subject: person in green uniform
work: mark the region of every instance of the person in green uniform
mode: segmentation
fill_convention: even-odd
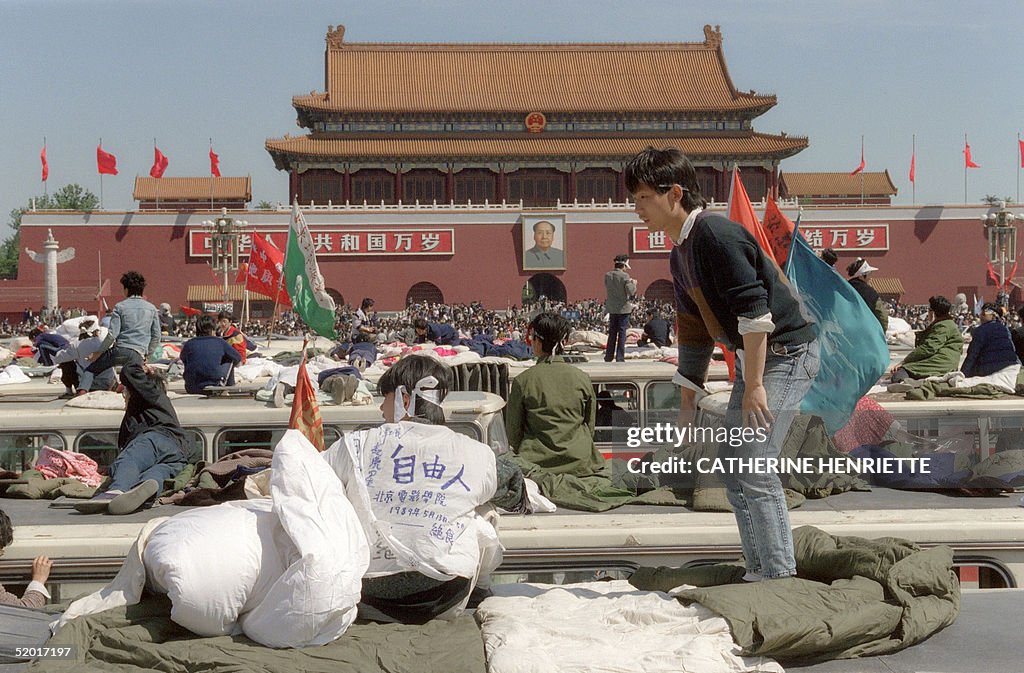
[[[520,458],[554,474],[564,474],[583,477],[605,473],[606,461],[594,445],[594,433],[596,414],[596,397],[588,375],[560,357],[562,346],[570,331],[569,321],[557,314],[545,311],[530,321],[527,340],[532,346],[538,362],[513,380],[506,408],[505,422],[510,445]]]

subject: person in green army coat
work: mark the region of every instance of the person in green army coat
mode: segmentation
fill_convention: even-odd
[[[505,422],[510,445],[520,458],[551,473],[583,477],[605,473],[606,461],[593,444],[596,413],[596,399],[591,382],[586,373],[566,362],[559,354],[570,329],[569,321],[554,312],[538,314],[529,325],[528,337],[538,362],[513,380],[505,412]]]
[[[938,376],[958,370],[963,351],[963,338],[958,326],[951,316],[952,303],[943,296],[934,296],[929,299],[929,325],[915,336],[915,347],[892,372],[892,383],[898,383],[912,379],[924,379],[931,376]]]

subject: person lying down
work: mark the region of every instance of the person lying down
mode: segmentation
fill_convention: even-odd
[[[114,580],[100,591],[75,601],[51,627],[55,631],[76,617],[139,602],[145,589],[169,596],[172,620],[200,636],[243,635],[269,647],[300,647],[326,644],[341,636],[360,613],[368,619],[422,623],[436,617],[453,618],[464,608],[478,577],[486,577],[500,562],[500,547],[494,527],[477,511],[493,496],[496,486],[495,459],[490,447],[444,428],[440,406],[451,379],[446,368],[430,358],[410,357],[392,367],[383,381],[385,425],[348,434],[322,454],[297,430],[288,430],[274,450],[269,498],[223,503],[148,522]]]

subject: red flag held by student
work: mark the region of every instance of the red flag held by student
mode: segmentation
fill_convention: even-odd
[[[770,243],[770,252],[780,267],[784,267],[792,241],[795,225],[781,211],[773,199],[768,199],[764,216],[763,227]]]
[[[972,159],[970,146],[965,140],[965,147],[964,151],[965,161],[965,168],[976,168],[981,167],[972,160]]]
[[[42,149],[40,157],[41,159],[41,181],[46,182],[48,179],[49,170],[48,166],[48,162],[46,154],[46,146],[45,143]]]
[[[219,155],[215,153],[211,147],[209,152],[210,164],[210,172],[213,177],[222,177],[219,169]]]
[[[236,276],[233,282],[236,283],[246,283],[248,276],[249,264],[246,262],[241,262],[237,271]]]
[[[728,218],[740,224],[752,234],[765,253],[772,254],[772,248],[767,236],[758,219],[745,189],[740,179],[738,169],[734,168],[728,210]]]
[[[180,310],[187,316],[190,317],[197,316],[202,314],[201,310],[190,307],[184,306],[179,306]]]
[[[103,150],[100,143],[97,148],[97,163],[98,173],[101,174],[117,175],[118,173],[116,165],[116,156]]]
[[[161,178],[169,164],[168,158],[154,145],[154,162],[149,175],[154,178]]]
[[[314,387],[310,381],[306,366],[306,348],[308,342],[304,341],[303,346],[303,356],[298,369],[289,425],[289,429],[296,429],[303,433],[310,442],[321,452],[325,450],[322,421]]]
[[[284,253],[273,245],[270,241],[259,234],[254,233],[252,237],[252,250],[250,254],[246,279],[246,289],[258,292],[272,298],[277,294],[277,303],[286,307],[292,306],[286,289],[281,281],[283,272]]]

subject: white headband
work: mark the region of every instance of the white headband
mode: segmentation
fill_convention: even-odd
[[[417,396],[435,404],[440,405],[440,391],[435,389],[440,383],[434,376],[427,376],[417,382],[410,396],[408,408],[404,406],[403,398],[407,391],[404,385],[398,386],[395,392],[395,402],[393,422],[399,422],[406,416],[415,417],[415,403]]]

